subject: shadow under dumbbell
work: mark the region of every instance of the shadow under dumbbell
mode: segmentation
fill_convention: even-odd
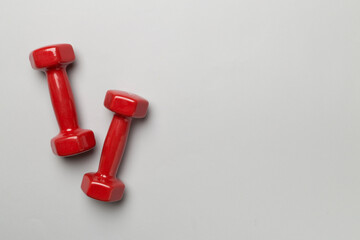
[[[121,200],[120,201],[112,202],[106,202],[94,199],[89,197],[85,195],[84,195],[87,199],[85,200],[89,201],[90,204],[95,206],[100,206],[106,209],[111,209],[111,212],[113,208],[121,208],[121,206],[125,206],[128,198],[127,199],[127,195],[126,191],[125,191]]]
[[[71,72],[73,71],[73,68],[74,70],[77,66],[78,64],[76,59],[75,61],[67,66],[67,71],[69,79],[70,79]]]
[[[78,162],[76,163],[88,162],[88,160],[94,153],[98,151],[98,145],[96,144],[94,148],[90,149],[90,150],[76,155],[61,157],[62,158],[63,158],[65,162],[71,163]]]

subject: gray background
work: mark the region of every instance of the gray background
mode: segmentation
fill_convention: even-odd
[[[0,106],[1,110],[0,131],[0,239],[7,239],[196,239],[271,239],[278,240],[301,239],[360,239],[360,233],[360,17],[360,2],[356,0],[256,0],[112,1],[67,0],[55,1],[27,1],[1,0],[0,5]],[[53,43],[72,43],[78,60],[69,71],[81,126],[92,129],[96,134],[97,146],[93,152],[66,159],[52,155],[49,141],[58,131],[44,74],[31,69],[27,54],[34,49]],[[97,169],[102,146],[112,115],[102,104],[107,89],[120,89],[138,94],[150,100],[150,110],[147,120],[133,122],[126,155],[118,175],[127,186],[122,202],[110,204],[96,201],[85,196],[79,188],[83,174]]]

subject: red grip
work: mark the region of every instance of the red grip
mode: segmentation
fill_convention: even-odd
[[[64,67],[56,69],[51,69],[46,72],[50,94],[51,99],[55,114],[59,125],[60,131],[67,131],[77,129],[78,125],[74,100],[72,92],[67,75],[66,71]]]
[[[103,147],[98,172],[103,175],[106,175],[110,177],[115,177],[119,166],[121,162],[121,159],[125,150],[128,135],[131,123],[131,118],[128,118],[115,114],[112,121],[107,134]]]

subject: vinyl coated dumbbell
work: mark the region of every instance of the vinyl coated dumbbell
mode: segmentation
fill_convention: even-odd
[[[115,113],[105,140],[102,152],[98,171],[95,173],[88,173],[84,175],[81,187],[84,192],[90,197],[98,200],[110,202],[117,201],[122,198],[125,186],[122,181],[116,178],[116,174],[124,152],[131,123],[132,118],[142,118],[146,116],[148,105],[148,101],[139,96],[126,92],[114,90],[109,90],[106,94],[104,104],[107,108]]]
[[[51,100],[60,130],[60,133],[51,140],[52,151],[59,156],[69,156],[81,153],[91,149],[96,145],[93,131],[79,128],[73,96],[66,70],[67,65],[71,64],[75,59],[75,55],[72,46],[69,44],[57,44],[40,48],[30,53],[30,61],[33,68],[45,72],[47,77]]]

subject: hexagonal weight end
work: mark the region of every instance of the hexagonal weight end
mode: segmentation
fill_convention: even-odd
[[[98,173],[88,173],[84,175],[82,183],[81,188],[86,195],[97,200],[109,202],[119,201],[122,197],[124,192],[125,186],[121,181],[115,178],[105,177]]]
[[[91,130],[83,129],[78,129],[68,132],[61,132],[51,140],[51,146],[53,151],[56,155],[63,156],[70,156],[78,154],[85,152],[94,148],[96,143],[95,139],[94,134]]]
[[[75,56],[74,51],[71,45],[69,44],[55,44],[57,45],[53,45],[40,48],[31,52],[29,58],[30,58],[31,66],[35,69],[47,69],[61,66],[65,66],[71,63],[75,60]]]
[[[105,107],[112,111],[116,113],[127,117],[138,118],[142,118],[146,116],[147,110],[149,104],[147,100],[137,95],[130,93],[122,91],[114,90],[108,90],[104,102]]]

